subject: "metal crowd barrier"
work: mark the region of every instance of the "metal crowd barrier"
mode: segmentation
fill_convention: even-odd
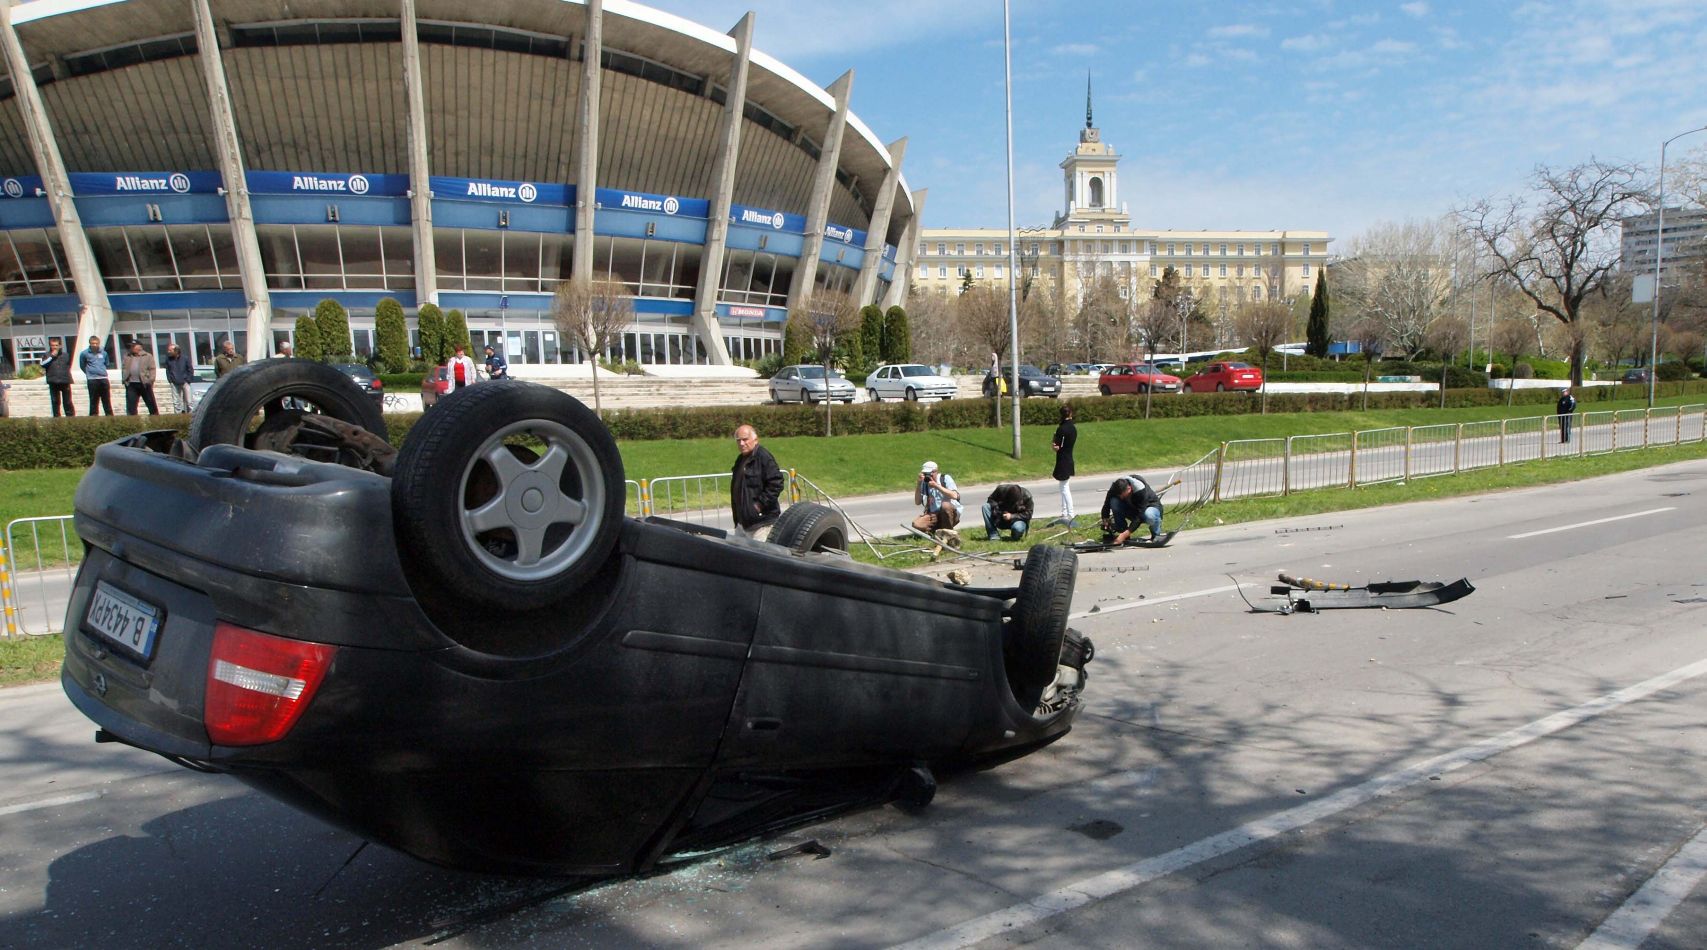
[[[81,543],[74,544],[70,527],[73,515],[16,518],[7,524],[0,538],[0,612],[3,616],[5,637],[56,633],[62,626],[62,604],[69,591],[82,558]],[[16,538],[27,527],[28,547],[21,548]],[[48,529],[47,546],[43,544],[43,528]],[[57,534],[57,552],[55,548],[53,534]]]

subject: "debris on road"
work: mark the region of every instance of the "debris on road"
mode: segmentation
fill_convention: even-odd
[[[809,854],[814,856],[814,860],[820,860],[833,854],[831,849],[823,845],[816,839],[810,839],[797,845],[768,854],[767,859],[773,861],[780,860],[792,856]]]

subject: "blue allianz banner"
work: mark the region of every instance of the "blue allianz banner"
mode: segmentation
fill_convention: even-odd
[[[731,204],[731,219],[733,223],[801,234],[806,231],[806,219],[801,216],[735,204]]]
[[[7,199],[43,197],[45,193],[41,186],[41,178],[37,176],[14,176],[0,180],[0,195]]]
[[[658,195],[601,188],[596,191],[596,208],[600,210],[625,210],[704,218],[709,215],[709,201],[705,199],[683,198],[675,196]]]
[[[561,206],[570,205],[572,198],[572,187],[561,184],[503,180],[472,179],[442,176],[431,176],[430,185],[434,198],[507,202]]]
[[[398,174],[325,173],[303,173],[268,171],[252,171],[245,174],[250,192],[260,194],[304,194],[353,197],[376,196],[398,197],[406,195],[409,187],[409,176]]]
[[[824,228],[824,236],[829,239],[843,243],[850,246],[863,249],[867,238],[867,232],[854,228],[841,226],[833,224],[827,224]]]
[[[220,173],[209,171],[154,171],[139,172],[70,173],[68,177],[74,193],[79,196],[93,196],[139,194],[215,194],[223,183]]]

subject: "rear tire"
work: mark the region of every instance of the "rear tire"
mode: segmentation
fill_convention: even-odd
[[[593,412],[571,396],[540,385],[500,379],[449,395],[411,429],[401,452],[392,485],[394,528],[412,585],[426,585],[453,598],[508,612],[523,612],[557,604],[577,592],[591,576],[605,566],[621,528],[626,493],[621,458],[607,428]]]
[[[1219,393],[1227,391],[1225,385],[1221,383],[1217,383],[1215,387],[1215,391]]]
[[[827,506],[811,502],[802,502],[790,506],[776,521],[767,537],[767,541],[790,549],[798,553],[836,551],[846,551],[848,547],[846,521],[840,513]]]
[[[1035,708],[1044,689],[1056,678],[1076,577],[1077,555],[1066,548],[1042,544],[1032,547],[1027,556],[1011,618],[1004,626],[1004,658],[1010,687],[1017,701],[1029,710]]]
[[[270,418],[284,411],[286,398],[304,403],[323,414],[360,427],[384,439],[386,429],[381,407],[339,370],[317,361],[301,359],[268,359],[239,366],[220,379],[194,407],[187,442],[197,451],[215,444],[246,446],[257,414]]]

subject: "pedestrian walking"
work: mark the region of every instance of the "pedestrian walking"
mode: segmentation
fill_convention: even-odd
[[[759,444],[758,434],[752,426],[744,424],[734,430],[739,452],[732,469],[731,509],[736,528],[743,536],[763,542],[780,514],[779,499],[784,486],[784,478],[772,454]]]
[[[91,336],[88,341],[88,347],[78,355],[78,369],[85,375],[88,398],[88,415],[96,415],[98,406],[104,409],[106,415],[113,415],[111,399],[108,361],[99,337]]]
[[[493,345],[489,344],[484,347],[486,367],[488,378],[494,380],[505,379],[509,378],[507,361],[502,354],[497,352]]]
[[[158,407],[153,389],[157,374],[157,364],[153,355],[145,351],[140,341],[133,340],[128,353],[123,360],[122,377],[125,385],[126,415],[137,416],[139,401],[147,406],[150,415],[159,415]]]
[[[52,418],[63,416],[70,417],[75,415],[71,391],[72,380],[71,369],[72,358],[64,352],[60,339],[54,338],[49,341],[49,353],[40,361],[49,393]]]
[[[1062,405],[1059,410],[1060,422],[1052,438],[1052,446],[1056,454],[1052,477],[1058,482],[1061,514],[1056,523],[1072,526],[1076,516],[1070,488],[1070,480],[1076,473],[1073,451],[1076,443],[1076,426],[1074,422],[1074,408],[1070,405]]]

